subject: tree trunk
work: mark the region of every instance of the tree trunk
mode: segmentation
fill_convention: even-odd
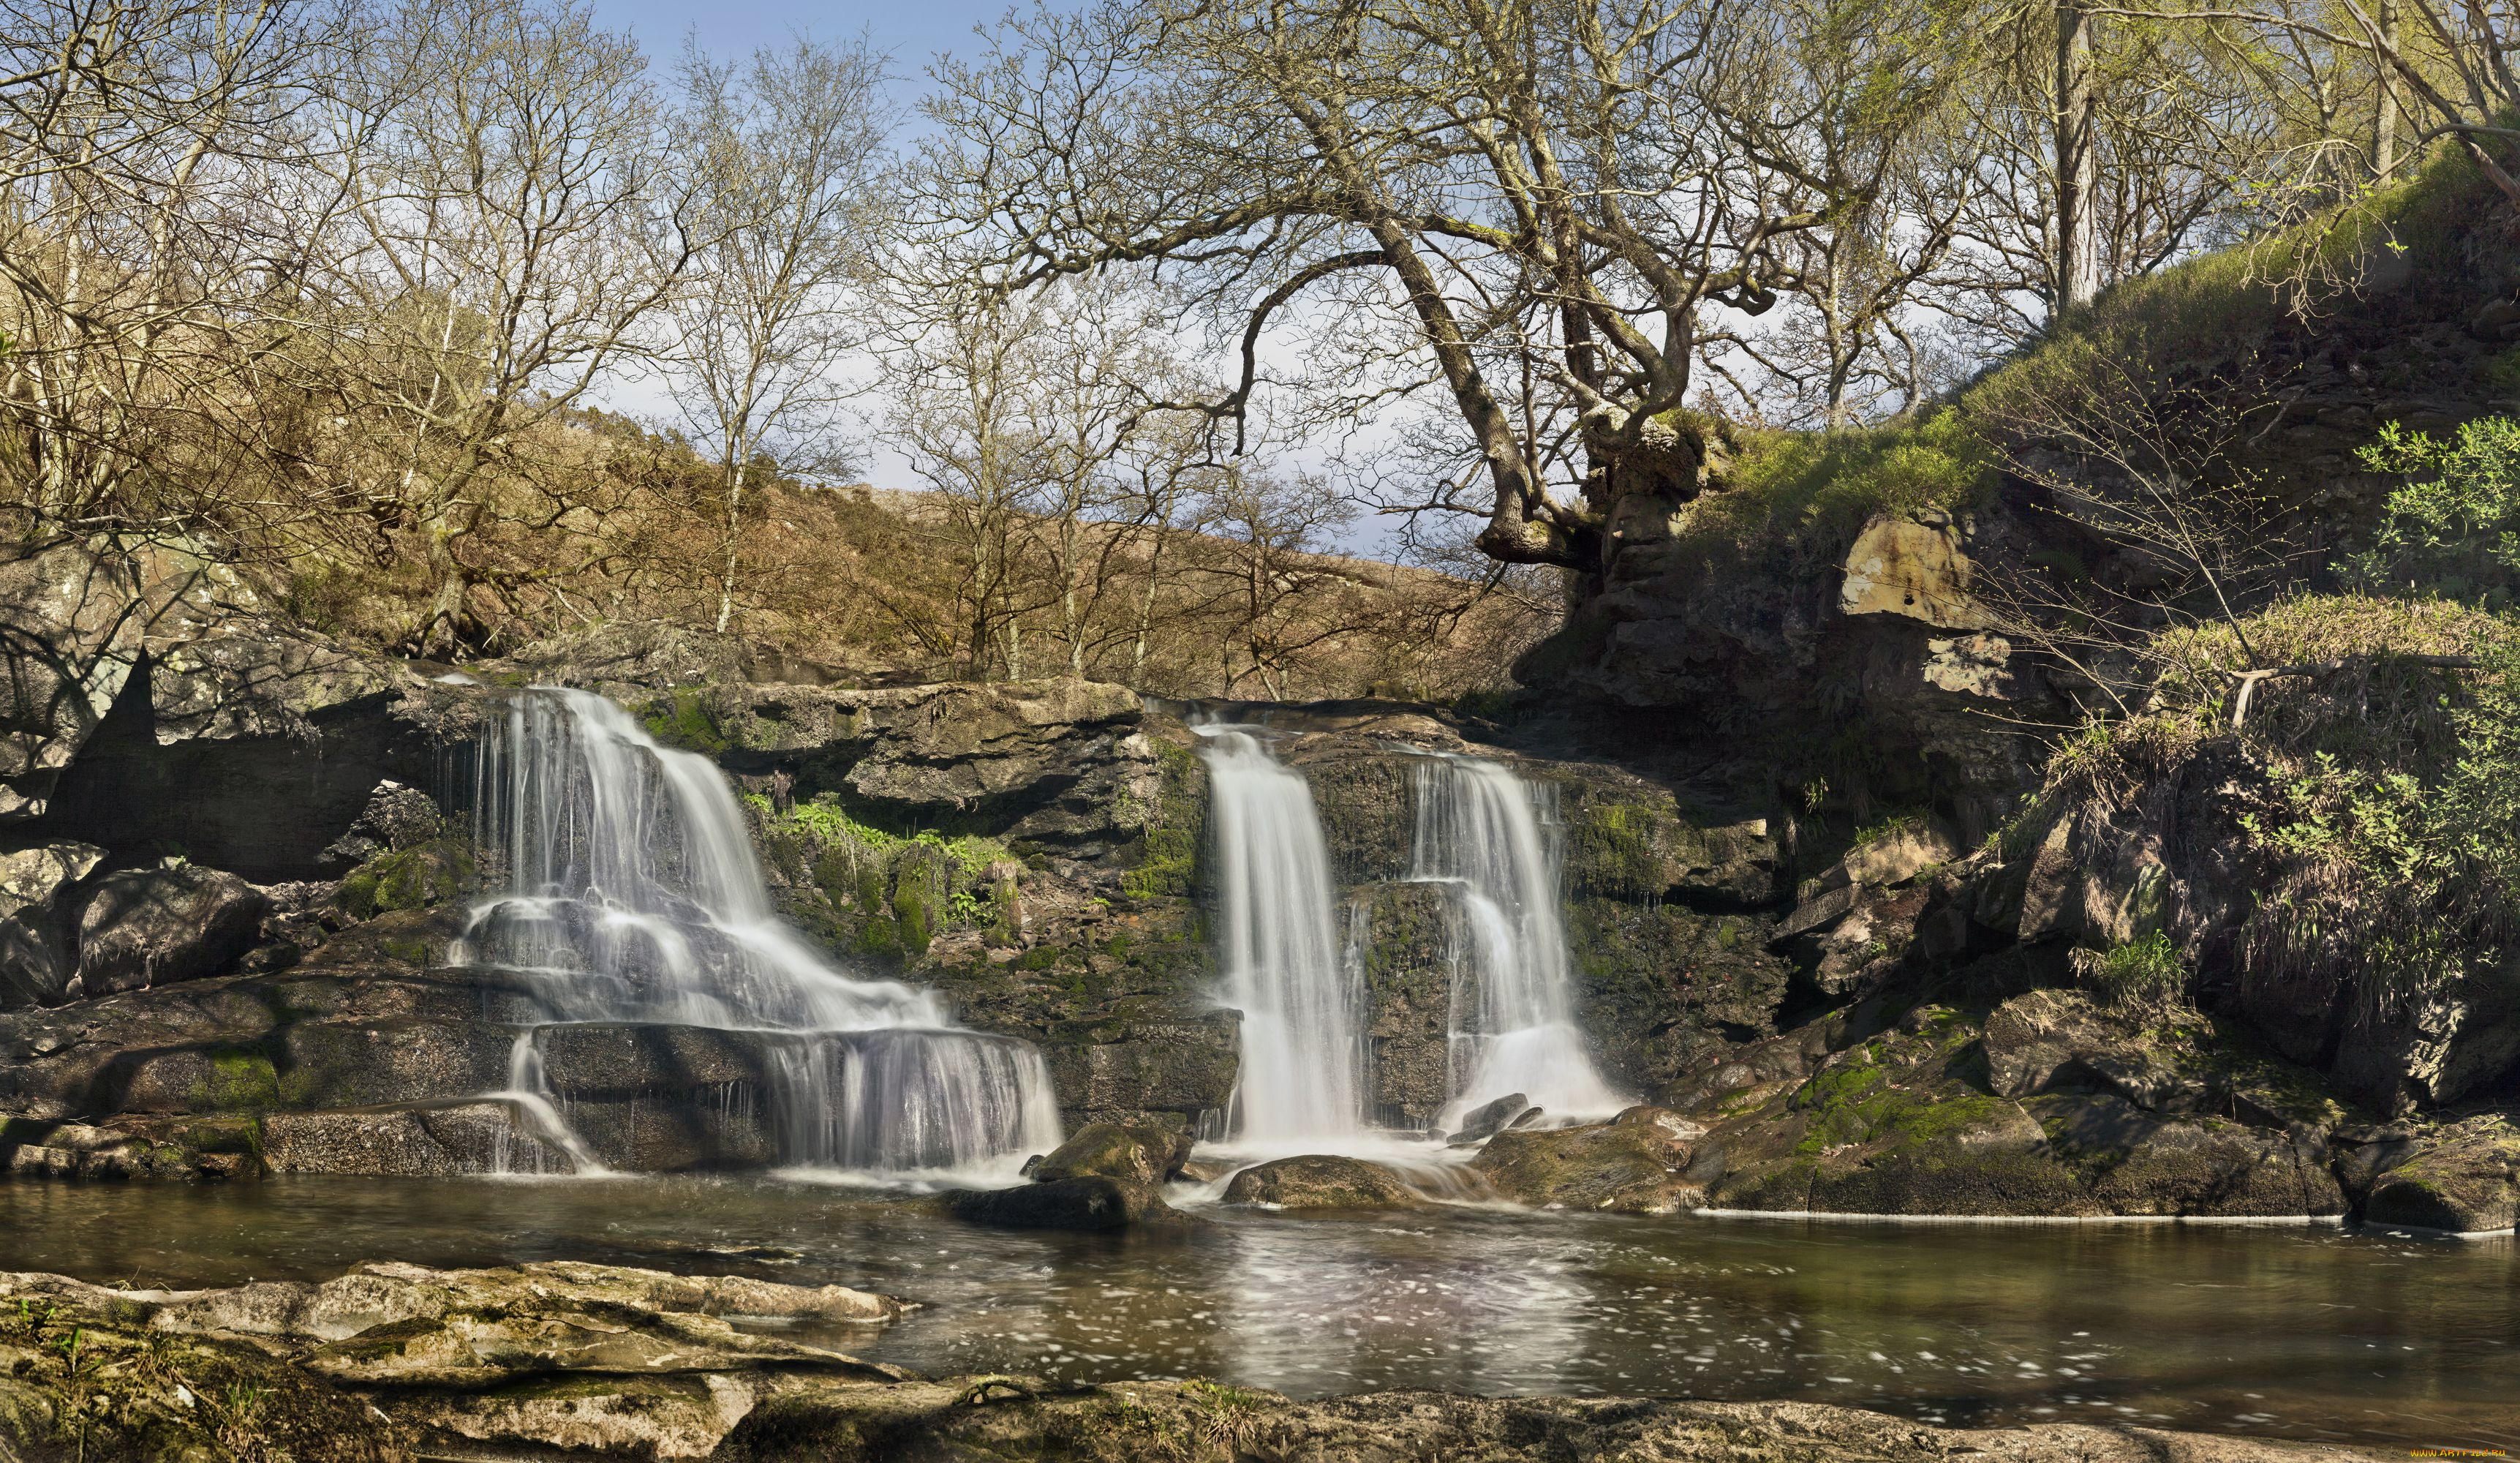
[[[2069,309],[2087,305],[2097,296],[2100,284],[2095,200],[2097,169],[2091,17],[2079,0],[2058,0],[2055,11],[2055,187],[2056,308]]]
[[[2391,68],[2385,59],[2375,57],[2375,78],[2378,89],[2372,165],[2375,178],[2385,180],[2394,172],[2398,161],[2398,144],[2402,121]],[[2394,51],[2398,41],[2398,11],[2392,0],[2379,0],[2376,18],[2382,40]]]

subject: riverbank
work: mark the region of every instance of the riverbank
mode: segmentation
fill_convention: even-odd
[[[785,1323],[764,1333],[925,1376],[1020,1374],[1051,1388],[1115,1388],[1194,1377],[1309,1405],[1392,1391],[1593,1401],[1638,1395],[1859,1408],[1919,1428],[2004,1429],[2070,1423],[2379,1448],[2520,1445],[2520,1322],[2512,1240],[2419,1240],[2359,1229],[2149,1224],[1893,1226],[1427,1207],[1403,1212],[1280,1213],[1235,1205],[1186,1206],[1198,1220],[1168,1233],[1117,1236],[979,1228],[948,1217],[927,1198],[792,1178],[387,1179],[301,1176],[229,1185],[0,1183],[0,1271],[62,1271],[100,1285],[164,1289],[330,1281],[380,1256],[440,1269],[586,1262],[899,1297],[915,1307],[878,1329]]]
[[[40,1273],[0,1274],[0,1449],[13,1459],[414,1460],[564,1456],[789,1460],[1061,1458],[1093,1463],[1170,1459],[1508,1460],[1612,1456],[1646,1463],[1753,1458],[1924,1460],[1970,1454],[2034,1463],[2225,1463],[2312,1457],[2384,1457],[2382,1449],[2186,1434],[2120,1423],[1954,1430],[1862,1410],[1799,1403],[1553,1397],[1495,1398],[1408,1390],[1309,1400],[1193,1378],[1093,1385],[1006,1372],[930,1379],[861,1359],[829,1344],[833,1333],[873,1335],[895,1309],[868,1293],[727,1278],[698,1281],[653,1270],[549,1262],[518,1268],[443,1271],[397,1263],[363,1265],[325,1283],[268,1281],[213,1291],[117,1290]]]

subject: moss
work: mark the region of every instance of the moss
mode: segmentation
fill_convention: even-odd
[[[667,746],[713,756],[725,751],[730,741],[713,712],[707,691],[696,688],[677,688],[650,702],[642,713],[649,734]]]
[[[1146,819],[1136,863],[1121,875],[1122,891],[1138,899],[1188,897],[1197,890],[1206,817],[1206,783],[1204,770],[1193,752],[1168,743],[1157,741],[1158,788],[1156,804]]]
[[[442,837],[402,849],[381,853],[363,863],[344,878],[340,900],[344,910],[363,921],[386,912],[432,907],[459,899],[478,877],[477,859],[468,841]]]
[[[271,1059],[262,1053],[243,1050],[219,1050],[208,1054],[211,1071],[194,1100],[212,1111],[229,1112],[266,1111],[281,1106],[280,1080]]]
[[[1877,1037],[1850,1051],[1842,1063],[1811,1077],[1789,1100],[1789,1107],[1810,1114],[1811,1125],[1794,1152],[1812,1157],[1841,1146],[1886,1144],[1893,1153],[1917,1150],[1953,1139],[1994,1121],[2006,1107],[2005,1101],[1949,1080],[1950,1070],[1970,1042],[1970,1033],[1955,1012],[1950,1020],[1929,1019],[1927,1033],[1915,1038]]]

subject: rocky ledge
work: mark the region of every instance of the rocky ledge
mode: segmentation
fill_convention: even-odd
[[[898,1314],[898,1303],[837,1287],[808,1288],[562,1262],[451,1273],[396,1263],[367,1264],[325,1284],[266,1282],[211,1292],[115,1291],[50,1274],[0,1274],[0,1456],[21,1462],[413,1463],[426,1459],[593,1457],[766,1463],[1057,1459],[1088,1463],[1236,1463],[1239,1460],[1378,1463],[1615,1458],[1641,1463],[1849,1459],[1923,1463],[1966,1455],[2008,1463],[2228,1463],[2382,1455],[2346,1449],[2128,1429],[2060,1426],[1957,1431],[1856,1410],[1787,1402],[1721,1403],[1642,1399],[1486,1398],[1406,1391],[1311,1401],[1196,1381],[1073,1387],[1016,1375],[925,1379],[835,1349]]]

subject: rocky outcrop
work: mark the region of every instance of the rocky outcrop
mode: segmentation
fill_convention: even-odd
[[[1488,1398],[1404,1391],[1306,1401],[1196,1380],[1082,1386],[1006,1375],[926,1380],[830,1346],[833,1327],[879,1325],[889,1303],[862,1294],[564,1263],[454,1273],[377,1263],[320,1285],[263,1283],[215,1292],[114,1291],[51,1274],[0,1274],[0,1450],[28,1462],[138,1463],[170,1457],[320,1459],[344,1463],[417,1463],[421,1458],[597,1456],[778,1463],[1019,1457],[1127,1463],[1205,1449],[1288,1458],[1528,1460],[1611,1456],[1645,1463],[1733,1463],[1744,1456],[1929,1463],[1963,1455],[2022,1463],[2307,1463],[2312,1445],[2078,1424],[1955,1431],[1864,1411],[1789,1402],[1718,1403],[1626,1398]],[[731,1315],[812,1321],[812,1334],[737,1328]],[[2379,1457],[2320,1443],[2322,1458]]]
[[[2101,1010],[2080,995],[2042,989],[1980,1016],[1932,1004],[1909,1010],[1892,1029],[1860,1038],[1842,1018],[1835,1043],[1777,1040],[1776,1078],[1705,1085],[1687,1104],[1704,1129],[1694,1166],[1711,1208],[1844,1213],[2329,1217],[2346,1214],[2353,1199],[2332,1166],[2328,1131],[2347,1115],[2320,1097],[2310,1074],[2251,1051],[2244,1039],[2192,1016],[2194,1027],[2164,1029]]]

